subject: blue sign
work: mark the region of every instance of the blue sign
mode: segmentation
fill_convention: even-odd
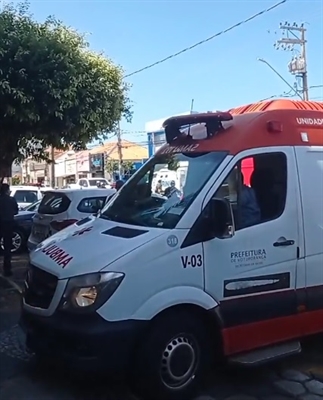
[[[104,157],[105,157],[103,153],[99,153],[101,154],[90,155],[90,172],[93,173],[98,172],[102,172],[104,169]]]
[[[100,167],[101,165],[101,160],[99,159],[95,159],[97,160],[93,160],[92,163],[95,167]]]
[[[169,247],[176,247],[178,244],[178,238],[174,235],[170,235],[167,239],[167,243]]]

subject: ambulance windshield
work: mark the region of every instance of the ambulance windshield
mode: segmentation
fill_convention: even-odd
[[[127,224],[151,227],[171,229],[175,227],[180,219],[226,156],[227,152],[210,152],[206,153],[186,152],[188,153],[158,154],[152,158],[124,185],[113,199],[109,201],[100,214],[101,218]]]

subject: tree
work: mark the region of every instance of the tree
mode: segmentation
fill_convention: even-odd
[[[12,184],[15,185],[19,185],[21,183],[20,178],[20,177],[16,175],[12,177]]]
[[[168,159],[167,166],[168,169],[173,171],[177,171],[177,170],[179,167],[179,163],[175,158],[173,155],[170,155]]]
[[[97,139],[102,140],[106,138],[108,133],[115,130],[117,122],[124,116],[127,120],[131,120],[130,102],[128,96],[129,87],[123,80],[123,70],[102,54],[95,53],[90,50],[84,36],[52,17],[48,17],[44,23],[36,22],[29,12],[29,4],[23,3],[16,6],[12,4],[5,5],[0,15],[0,178],[4,176],[3,171],[11,168],[13,161],[20,161],[30,156],[48,161],[46,150],[51,146],[58,149],[72,148],[76,150],[84,149],[87,143]]]
[[[119,170],[119,165],[118,161],[112,159],[108,159],[106,162],[106,167],[105,167],[107,172],[111,175],[112,175]]]
[[[132,174],[134,167],[134,163],[131,161],[125,161],[127,160],[123,161],[121,165],[122,165],[122,168],[124,175],[130,176]]]
[[[106,167],[105,167],[107,172],[112,175],[117,172],[120,172],[119,169],[119,163],[117,160],[113,159],[108,159],[106,162]],[[134,164],[132,161],[123,160],[120,165],[121,169],[121,174],[124,175],[129,175],[133,172]]]

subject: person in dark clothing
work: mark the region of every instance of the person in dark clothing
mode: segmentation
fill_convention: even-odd
[[[5,276],[12,276],[11,263],[11,255],[12,241],[14,221],[14,216],[18,214],[19,209],[16,200],[10,196],[10,188],[8,184],[5,183],[0,186],[0,239],[3,238],[4,255],[3,270]]]
[[[255,225],[261,222],[261,213],[260,209],[254,189],[244,184],[244,177],[240,170],[236,170],[237,182],[238,187],[237,192],[239,191],[238,202],[238,216],[237,227],[240,229]]]
[[[165,189],[164,196],[170,198],[172,195],[177,194],[179,198],[180,192],[176,187],[176,184],[174,180],[172,180],[171,183],[171,185]]]
[[[124,184],[124,181],[120,180],[116,181],[115,187],[116,191],[119,191]],[[114,192],[112,195],[107,198],[105,204],[107,204],[115,194]]]
[[[121,180],[118,180],[115,185],[116,190],[119,191],[124,184],[125,183]]]
[[[155,193],[160,194],[162,193],[162,180],[158,180],[155,190]]]

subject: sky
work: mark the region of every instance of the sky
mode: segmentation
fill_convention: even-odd
[[[276,50],[274,46],[275,41],[281,38],[283,32],[278,28],[281,22],[300,23],[304,22],[307,29],[308,80],[310,86],[323,85],[323,0],[288,0],[285,4],[208,42],[156,66],[125,79],[131,84],[130,97],[133,103],[133,117],[131,125],[122,120],[123,138],[145,145],[148,140],[144,132],[146,122],[189,111],[194,98],[194,111],[224,110],[273,96],[279,96],[291,90],[266,64],[256,60],[262,58],[269,62],[292,86],[295,79],[288,71],[287,65],[293,55],[290,51]],[[36,20],[43,21],[48,15],[52,15],[81,32],[87,34],[91,49],[104,52],[113,62],[122,66],[126,75],[179,51],[226,29],[275,4],[280,0],[242,0],[238,1],[224,0],[126,0],[31,0],[31,10]],[[323,87],[310,89],[310,99],[323,100]]]

